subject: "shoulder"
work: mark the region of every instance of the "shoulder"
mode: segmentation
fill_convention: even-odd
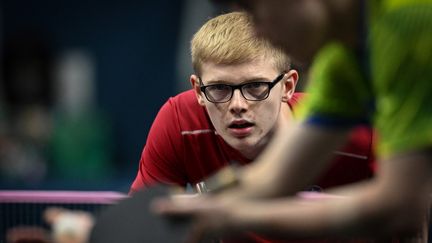
[[[209,118],[208,117],[205,108],[198,103],[196,96],[193,90],[189,90],[182,92],[175,96],[170,98],[167,103],[173,110],[172,112],[176,114],[179,123],[182,129],[187,130],[204,129],[208,129],[211,127]]]
[[[193,90],[188,90],[183,92],[182,92],[170,98],[169,98],[168,102],[173,106],[181,108],[189,108],[193,109],[198,107],[196,106],[200,106],[197,101],[195,94]]]

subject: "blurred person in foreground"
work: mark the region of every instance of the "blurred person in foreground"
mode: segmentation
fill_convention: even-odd
[[[297,71],[291,68],[290,58],[280,49],[272,46],[267,40],[255,37],[251,17],[243,12],[235,12],[214,17],[203,25],[194,36],[191,43],[192,61],[195,72],[190,78],[192,89],[171,98],[164,104],[154,121],[141,157],[138,173],[131,188],[131,193],[158,183],[185,187],[189,184],[201,192],[213,191],[212,184],[202,182],[208,177],[234,161],[241,166],[248,164],[262,152],[277,129],[281,127],[294,127],[296,107],[302,103],[302,94],[295,92],[298,76]],[[371,150],[372,134],[370,127],[363,126],[354,131],[349,145],[337,152],[331,168],[317,180],[305,185],[303,189],[314,188],[322,188],[349,183],[371,177],[372,173],[371,164],[375,160]],[[255,235],[250,234],[249,243],[253,240],[264,241]],[[273,176],[270,174],[263,177]]]
[[[392,234],[411,235],[421,229],[424,218],[430,206],[432,171],[432,100],[428,97],[432,92],[432,0],[370,1],[346,0],[237,1],[253,15],[258,34],[268,37],[273,43],[281,47],[295,59],[307,63],[312,61],[309,86],[310,96],[303,112],[304,120],[294,129],[280,129],[271,143],[255,162],[241,172],[236,186],[215,195],[178,200],[161,199],[154,202],[153,210],[164,215],[193,216],[197,222],[191,237],[196,240],[206,235],[217,235],[248,230],[297,238],[332,236],[337,237],[380,237]],[[335,189],[329,192],[344,197],[307,201],[291,196],[315,179],[326,166],[333,151],[345,142],[348,133],[353,126],[364,122],[372,122],[378,133],[379,172],[373,180]],[[367,28],[365,33],[361,27],[363,23]]]

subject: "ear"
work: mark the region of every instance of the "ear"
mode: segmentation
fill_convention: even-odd
[[[283,84],[283,93],[282,100],[283,102],[287,102],[292,97],[295,92],[295,90],[298,80],[299,76],[297,71],[292,69],[293,70],[291,70],[285,74],[284,80],[282,84]]]
[[[205,95],[201,92],[200,87],[200,81],[197,75],[193,74],[190,77],[190,81],[192,88],[194,91],[198,102],[201,106],[205,106],[205,97],[202,95]]]

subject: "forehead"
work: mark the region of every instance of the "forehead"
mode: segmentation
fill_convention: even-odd
[[[202,68],[202,74],[201,76],[202,80],[220,81],[235,82],[242,82],[246,80],[257,78],[272,78],[280,72],[276,68],[275,62],[271,58],[263,59],[265,58],[260,58],[251,61],[238,64],[220,64],[209,62],[203,63]]]

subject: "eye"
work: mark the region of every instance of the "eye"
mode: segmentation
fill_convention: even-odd
[[[264,89],[269,85],[265,82],[253,82],[251,83],[245,84],[243,87],[244,89],[249,90],[260,90]]]
[[[267,82],[251,82],[253,83],[249,83],[243,86],[242,90],[245,97],[246,98],[250,100],[259,100],[264,99],[267,97],[269,89],[269,83]]]
[[[229,100],[231,93],[232,95],[232,90],[230,86],[223,84],[213,84],[215,85],[210,85],[206,87],[206,91],[205,91],[207,99],[209,99],[209,101],[216,102],[223,102]]]

